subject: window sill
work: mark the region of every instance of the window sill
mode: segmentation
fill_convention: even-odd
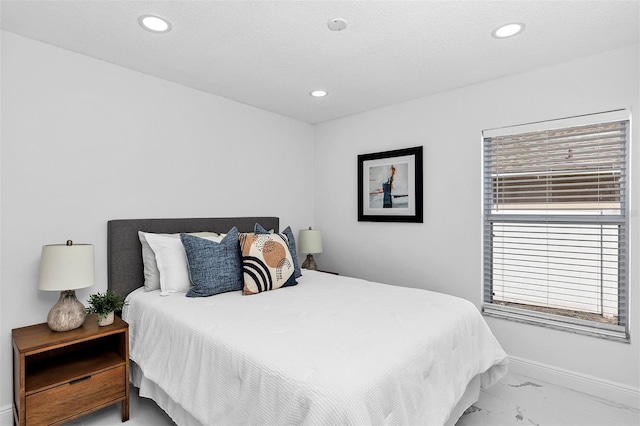
[[[538,312],[515,308],[491,304],[485,304],[483,307],[483,315],[503,319],[524,323],[580,334],[626,343],[630,343],[629,336],[624,326],[618,326],[605,324]]]

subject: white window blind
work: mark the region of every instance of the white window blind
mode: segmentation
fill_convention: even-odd
[[[488,314],[622,340],[628,340],[628,180],[627,176],[629,119],[609,121],[610,114],[590,116],[592,123],[561,127],[556,122],[538,123],[539,129],[520,131],[517,127],[484,138],[484,234],[483,238],[484,274],[484,311]]]

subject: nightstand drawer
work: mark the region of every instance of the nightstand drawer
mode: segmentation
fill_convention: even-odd
[[[126,381],[124,365],[83,378],[46,390],[26,396],[26,409],[27,417],[25,422],[29,425],[52,424],[82,412],[87,411],[126,396],[125,391]]]

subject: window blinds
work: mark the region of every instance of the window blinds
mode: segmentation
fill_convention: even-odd
[[[563,324],[578,323],[581,330],[606,329],[608,335],[626,338],[628,325],[627,301],[628,285],[628,153],[628,119],[591,124],[484,137],[484,289],[485,311],[516,312],[519,319],[555,325],[554,318]]]

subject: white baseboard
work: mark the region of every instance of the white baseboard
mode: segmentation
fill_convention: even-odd
[[[640,409],[640,388],[635,387],[584,374],[574,371],[564,369],[514,356],[509,356],[510,359],[509,370],[514,373],[529,377],[567,388],[573,390],[622,404],[636,409]]]
[[[0,408],[0,425],[3,426],[12,426],[13,424],[13,413],[12,406],[6,406],[8,407]]]

